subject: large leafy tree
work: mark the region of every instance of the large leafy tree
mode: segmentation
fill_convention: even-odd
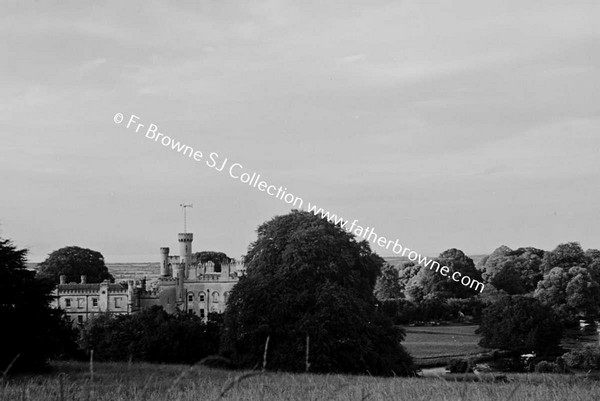
[[[468,298],[478,294],[477,290],[464,286],[459,282],[452,280],[451,275],[455,272],[460,272],[460,277],[467,276],[474,280],[482,282],[481,272],[476,269],[473,260],[467,256],[460,250],[453,248],[441,253],[437,259],[440,266],[446,266],[451,269],[447,277],[428,267],[421,267],[417,275],[410,279],[407,285],[406,290],[407,297],[414,300],[419,301],[426,297],[439,299],[456,298]]]
[[[538,283],[538,287],[535,292],[535,297],[539,299],[544,304],[552,307],[566,323],[575,323],[579,318],[588,317],[594,317],[598,315],[600,303],[600,287],[586,267],[575,266],[567,270],[560,267],[553,268],[549,273],[545,275],[543,280]]]
[[[509,294],[522,294],[532,292],[536,289],[537,283],[541,280],[543,275],[542,268],[542,263],[544,255],[544,251],[536,248],[528,247],[512,250],[505,246],[501,246],[492,253],[482,264],[483,274],[483,278],[489,283],[499,290],[503,290]]]
[[[36,279],[35,272],[27,270],[25,265],[27,251],[23,249],[19,250],[14,247],[9,240],[0,239],[0,321],[2,325],[2,341],[0,345],[0,370],[5,370],[14,359],[11,371],[37,370],[44,367],[48,358],[60,355],[74,350],[75,333],[61,311],[50,308],[51,294],[53,284],[43,280]]]
[[[53,252],[39,266],[39,272],[40,276],[51,280],[55,283],[58,282],[60,275],[66,275],[67,282],[79,282],[81,275],[86,275],[88,283],[98,283],[107,280],[114,281],[113,277],[109,272],[105,264],[103,255],[96,251],[75,246],[64,247]]]
[[[534,298],[523,296],[508,296],[484,309],[481,323],[477,332],[483,336],[479,345],[489,348],[497,348],[509,351],[517,355],[532,352],[543,354],[553,352],[559,345],[562,335],[562,325],[559,319],[551,309]]]
[[[558,245],[554,250],[545,254],[543,260],[542,267],[544,274],[549,273],[553,268],[558,267],[564,269],[568,269],[575,266],[586,266],[588,262],[586,255],[579,243],[575,242],[571,242]]]
[[[538,284],[534,294],[541,302],[553,308],[561,317],[565,323],[576,323],[579,318],[599,316],[600,308],[600,286],[598,282],[597,259],[598,253],[593,250],[585,252],[577,242],[572,242],[558,245],[554,250],[545,254],[542,263],[542,268],[545,272],[544,277]]]
[[[377,279],[375,287],[375,295],[378,300],[384,300],[404,298],[404,295],[399,280],[399,276],[397,268],[387,263],[383,267],[380,275]]]
[[[253,367],[262,361],[268,338],[267,367],[275,370],[304,371],[308,344],[310,370],[317,372],[367,373],[380,375],[407,374],[412,372],[412,360],[400,344],[405,332],[392,326],[390,321],[376,309],[376,299],[372,291],[384,260],[372,252],[367,241],[357,242],[355,238],[341,228],[310,213],[295,210],[285,216],[278,216],[258,227],[258,239],[250,245],[246,258],[247,272],[233,289],[225,312],[223,342],[224,353],[240,367]]]

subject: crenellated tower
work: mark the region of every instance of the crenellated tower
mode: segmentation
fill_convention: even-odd
[[[161,255],[160,270],[160,276],[162,277],[166,277],[171,275],[171,273],[169,267],[169,251],[170,251],[169,247],[161,247],[160,250]]]
[[[185,269],[184,276],[186,279],[189,278],[189,273],[192,261],[192,249],[193,233],[179,233],[178,235],[180,262],[185,265]]]

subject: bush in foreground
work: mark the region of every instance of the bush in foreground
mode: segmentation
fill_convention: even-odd
[[[563,355],[562,358],[565,362],[566,366],[573,369],[595,370],[600,368],[600,346],[595,344],[593,345],[588,344],[581,348],[569,352]]]

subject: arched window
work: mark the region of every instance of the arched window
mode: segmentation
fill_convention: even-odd
[[[219,301],[219,293],[217,292],[213,292],[212,297],[213,304],[214,303],[218,303]]]
[[[228,292],[224,292],[223,296],[223,300],[225,304],[226,303],[228,299],[229,294]]]
[[[202,292],[199,292],[199,302],[205,302],[205,296],[204,292],[200,291]]]

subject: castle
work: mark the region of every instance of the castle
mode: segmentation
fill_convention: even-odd
[[[118,284],[113,284],[106,281],[102,283],[86,283],[86,278],[82,275],[80,283],[66,283],[65,276],[61,276],[60,282],[54,292],[53,306],[64,310],[74,324],[83,323],[98,313],[129,314],[154,305],[160,305],[169,313],[175,313],[177,310],[191,312],[205,319],[210,312],[224,312],[229,293],[245,270],[243,263],[234,261],[212,262],[201,262],[192,252],[193,233],[178,233],[179,255],[171,255],[168,247],[160,247],[160,275],[157,280],[147,284],[145,279],[139,281],[131,280]]]

